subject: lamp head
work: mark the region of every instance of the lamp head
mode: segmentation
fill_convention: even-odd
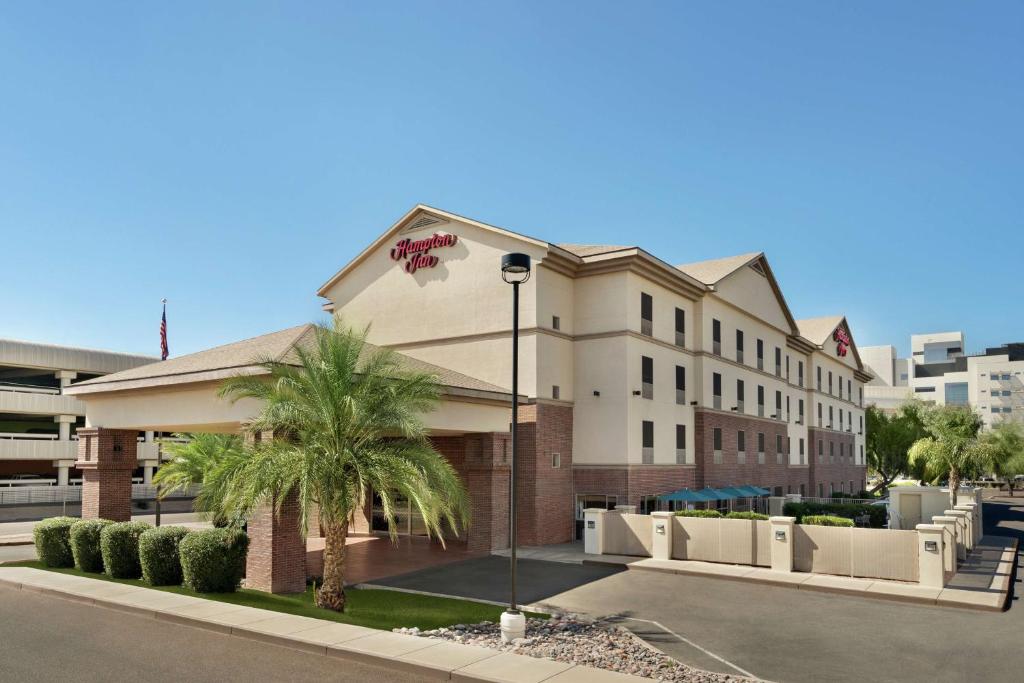
[[[517,253],[510,253],[502,256],[501,263],[502,278],[506,283],[513,284],[522,284],[529,280],[531,273],[531,262],[530,258],[527,254]]]

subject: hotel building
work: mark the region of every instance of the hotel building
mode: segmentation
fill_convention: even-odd
[[[584,507],[626,505],[649,506],[657,495],[679,489],[757,485],[774,492],[817,496],[862,490],[865,483],[863,385],[870,379],[843,315],[795,320],[763,252],[674,266],[635,246],[554,244],[423,205],[416,206],[319,288],[325,309],[354,326],[369,326],[369,342],[397,350],[411,365],[437,373],[445,389],[441,407],[427,418],[434,443],[465,479],[473,501],[473,522],[466,543],[475,550],[507,548],[508,428],[510,412],[512,291],[500,278],[500,256],[510,252],[526,252],[533,260],[532,278],[521,287],[519,364],[520,380],[520,542],[525,545],[558,543],[572,540]],[[289,346],[305,343],[309,330],[303,326],[80,384],[74,392],[86,403],[91,428],[214,431],[237,429],[255,409],[252,405],[226,404],[216,397],[216,380],[238,371],[257,372],[252,362],[257,353],[286,356]],[[372,530],[377,522],[370,507],[361,523]],[[406,532],[418,531],[412,514]]]
[[[861,353],[866,367],[873,377],[865,387],[865,402],[892,411],[910,397],[940,405],[955,405],[970,406],[980,413],[987,427],[1004,420],[1024,421],[1024,342],[1010,343],[969,354],[965,353],[966,339],[963,331],[911,335],[911,357],[899,359],[892,345],[864,347]]]
[[[86,405],[66,392],[76,383],[157,361],[155,357],[110,352],[5,339],[0,339],[0,482],[51,483],[66,484],[79,474],[72,469],[77,456],[77,429],[85,425]],[[139,446],[145,475],[150,474],[156,459],[155,443]],[[145,460],[152,450],[151,462]]]

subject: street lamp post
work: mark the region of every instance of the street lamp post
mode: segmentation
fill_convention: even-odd
[[[520,253],[511,253],[503,256],[501,260],[502,279],[513,286],[512,374],[511,466],[510,472],[510,607],[502,613],[500,623],[502,640],[506,643],[525,636],[525,617],[518,608],[516,592],[517,538],[517,423],[518,401],[518,344],[519,322],[519,286],[529,280],[531,273],[531,261],[528,255]]]

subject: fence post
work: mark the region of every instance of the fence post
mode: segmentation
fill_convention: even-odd
[[[652,559],[667,560],[672,559],[673,532],[673,521],[674,513],[662,511],[651,512],[652,522]]]
[[[587,554],[603,554],[604,550],[604,515],[608,513],[608,510],[600,508],[589,508],[584,511],[585,518],[584,523],[584,552]]]
[[[945,524],[917,524],[918,538],[919,585],[942,588],[946,583],[944,538],[946,530]]]
[[[773,516],[769,518],[771,534],[771,567],[772,571],[789,572],[793,571],[794,540],[793,536],[796,518],[792,517]]]
[[[945,567],[954,575],[958,564],[958,556],[957,552],[958,538],[957,520],[956,517],[942,516],[932,516],[932,523],[943,526],[944,532],[944,547]]]
[[[975,532],[974,505],[959,504],[954,507],[954,511],[961,512],[965,515],[966,542],[968,550],[973,550],[977,544],[977,537]]]
[[[957,529],[957,555],[959,562],[966,559],[968,547],[968,537],[966,529],[968,522],[965,512],[956,509],[943,511],[944,516],[955,518]]]
[[[971,514],[971,519],[974,533],[972,539],[975,546],[980,542],[984,534],[980,508],[977,503],[972,501],[955,506],[955,509],[966,508]]]

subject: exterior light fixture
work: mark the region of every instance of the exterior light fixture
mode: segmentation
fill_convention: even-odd
[[[780,541],[786,541],[786,530],[776,530],[774,533],[775,540]]]
[[[518,609],[516,589],[517,541],[517,429],[518,397],[518,347],[519,325],[519,286],[529,280],[531,273],[531,261],[529,255],[520,253],[509,253],[501,257],[501,274],[503,281],[513,286],[512,367],[512,409],[511,432],[510,499],[509,511],[510,517],[510,607],[501,614],[500,627],[502,641],[507,643],[526,636],[526,616]]]

